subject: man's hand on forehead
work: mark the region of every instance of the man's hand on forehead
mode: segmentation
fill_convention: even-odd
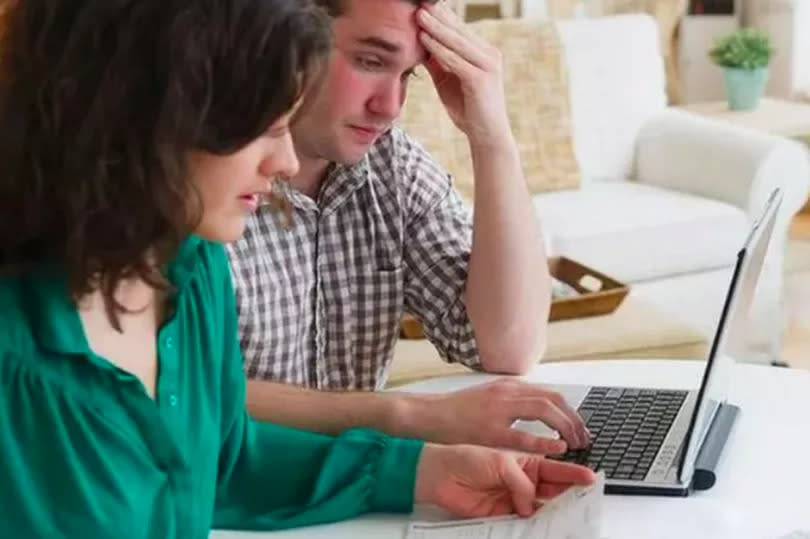
[[[430,74],[439,95],[454,123],[475,143],[495,143],[511,136],[504,98],[502,74],[502,58],[499,50],[479,37],[452,12],[445,2],[422,3],[416,14],[417,22],[420,28],[419,38],[427,53],[424,64]]]

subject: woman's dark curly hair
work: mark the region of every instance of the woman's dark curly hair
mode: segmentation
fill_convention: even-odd
[[[57,263],[67,271],[69,292],[76,300],[100,288],[113,324],[118,326],[117,313],[125,310],[112,297],[119,281],[138,276],[157,288],[169,288],[162,271],[182,240],[193,231],[201,216],[201,203],[190,182],[187,159],[190,149],[228,155],[255,139],[298,101],[317,78],[330,46],[329,18],[309,0],[1,0],[0,7],[0,263],[6,271],[21,271],[41,263]]]

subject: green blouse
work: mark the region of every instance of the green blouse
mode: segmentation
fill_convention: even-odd
[[[351,430],[336,438],[253,421],[245,412],[245,387],[232,285],[223,247],[197,238],[187,239],[167,273],[175,288],[171,315],[157,335],[159,370],[154,401],[137,378],[90,351],[76,308],[67,295],[64,276],[53,268],[36,270],[21,277],[0,277],[0,537],[205,538],[211,527],[242,529],[277,529],[345,519],[369,511],[406,512],[412,509],[414,480],[422,442],[392,438],[367,430]]]

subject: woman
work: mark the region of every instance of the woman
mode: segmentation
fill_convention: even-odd
[[[0,537],[207,537],[210,526],[271,529],[344,519],[368,511],[410,511],[414,502],[434,503],[463,516],[531,512],[537,496],[552,496],[573,483],[590,483],[593,473],[577,466],[466,446],[433,446],[358,429],[334,438],[251,421],[244,410],[244,380],[236,334],[236,314],[227,261],[219,242],[235,240],[272,179],[297,172],[287,127],[329,48],[328,23],[320,12],[301,0],[19,0],[6,5],[0,48],[0,260],[0,310]]]

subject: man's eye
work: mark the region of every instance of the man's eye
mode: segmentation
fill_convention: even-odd
[[[371,71],[377,71],[383,68],[383,63],[379,59],[372,57],[364,56],[360,56],[356,58],[356,63],[360,68]]]

